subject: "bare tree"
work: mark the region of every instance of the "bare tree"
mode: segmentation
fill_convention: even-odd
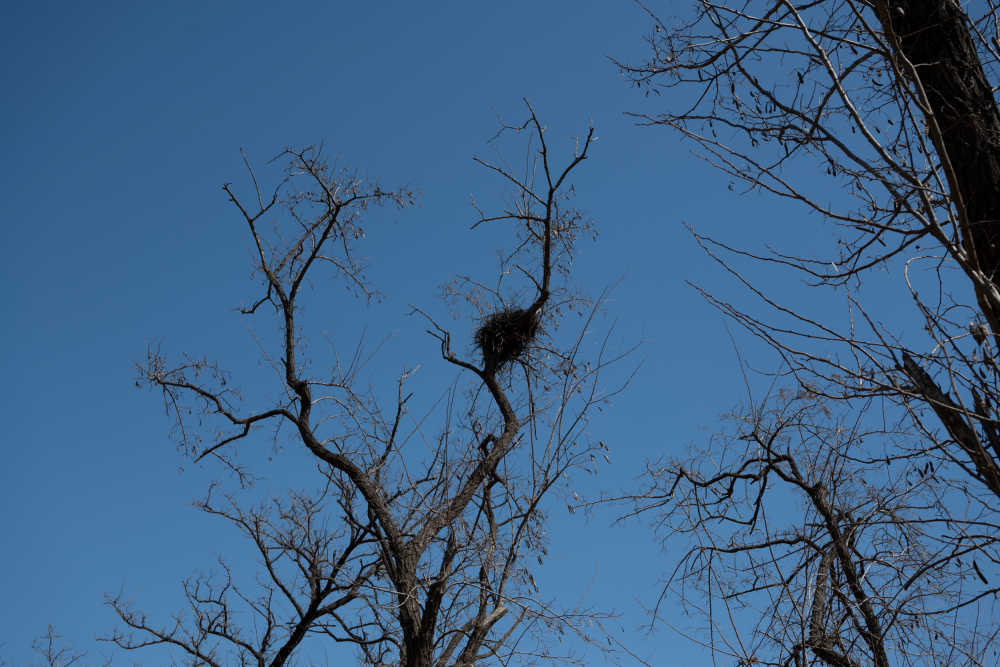
[[[307,358],[307,286],[333,274],[364,296],[373,294],[355,247],[365,233],[364,214],[372,205],[409,205],[412,192],[391,190],[330,167],[317,149],[287,150],[285,178],[266,196],[247,162],[255,194],[248,201],[227,184],[224,189],[247,226],[253,244],[261,292],[242,313],[275,317],[281,342],[271,359],[283,398],[262,408],[246,410],[228,373],[208,361],[192,360],[173,366],[157,351],[140,367],[140,380],[162,391],[183,451],[195,460],[218,461],[246,483],[252,479],[238,452],[260,428],[288,428],[316,465],[316,485],[255,506],[214,486],[199,507],[235,526],[251,543],[263,570],[256,589],[236,582],[224,561],[219,576],[190,578],[183,586],[189,609],[162,626],[151,621],[119,595],[108,599],[126,627],[108,638],[124,649],[171,645],[192,664],[287,664],[309,639],[352,645],[365,665],[464,665],[569,659],[550,639],[600,618],[586,610],[557,608],[539,593],[528,564],[546,556],[545,500],[573,469],[589,463],[602,446],[587,434],[588,413],[616,392],[599,384],[599,374],[611,362],[604,345],[588,336],[599,303],[584,302],[569,293],[569,264],[578,238],[591,223],[568,204],[572,174],[587,157],[594,137],[590,128],[564,166],[555,167],[543,127],[529,105],[525,124],[502,128],[497,140],[510,135],[531,137],[525,171],[480,160],[512,189],[505,211],[481,215],[476,225],[506,225],[514,242],[494,279],[459,278],[446,292],[482,307],[474,342],[480,357],[468,356],[449,331],[424,309],[415,309],[439,344],[441,363],[460,372],[440,407],[411,418],[409,383],[417,364],[394,380],[394,400],[384,405],[375,390],[363,390],[358,358],[319,372],[316,358]],[[582,308],[585,324],[575,335],[558,330],[562,312]]]
[[[745,288],[748,299],[732,300],[703,290],[704,297],[778,352],[784,368],[764,395],[748,380],[748,401],[704,455],[661,462],[650,469],[650,486],[635,498],[637,513],[651,512],[667,529],[698,537],[669,580],[669,589],[705,612],[712,648],[749,663],[803,665],[996,664],[996,597],[1000,575],[1000,437],[998,433],[1000,321],[1000,117],[996,96],[1000,20],[995,2],[834,0],[797,4],[783,0],[731,3],[697,0],[692,15],[669,22],[650,9],[653,25],[648,62],[619,65],[638,87],[669,100],[669,111],[637,115],[641,122],[673,129],[695,143],[706,160],[750,190],[788,201],[839,228],[839,242],[824,255],[803,255],[773,239],[765,250],[745,249],[696,233],[697,242]],[[798,275],[810,285],[810,303],[789,303],[752,272],[763,264]],[[885,287],[892,279],[913,304],[912,317],[886,317],[883,300],[868,299],[864,288]],[[822,294],[847,305],[846,313],[833,314]]]
[[[76,651],[64,641],[62,635],[58,634],[53,626],[49,625],[45,634],[32,642],[32,649],[41,656],[46,667],[69,667],[73,665],[81,664],[87,653],[83,651]],[[106,661],[100,664],[109,665],[111,661]]]

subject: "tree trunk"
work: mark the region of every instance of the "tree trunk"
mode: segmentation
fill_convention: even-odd
[[[931,137],[948,177],[952,197],[964,214],[961,243],[971,262],[992,283],[1000,276],[1000,114],[970,31],[967,14],[955,0],[896,0],[879,3],[877,14],[890,43],[907,62],[897,63],[898,69],[923,91],[928,122],[937,124],[931,130]],[[995,336],[1000,334],[1000,304],[977,288],[977,298]]]

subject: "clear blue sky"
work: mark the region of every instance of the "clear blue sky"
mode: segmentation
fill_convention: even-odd
[[[359,323],[366,323],[370,336],[395,335],[385,352],[386,385],[404,361],[436,364],[437,347],[408,312],[407,303],[433,305],[440,284],[456,273],[492,270],[492,248],[468,229],[475,216],[468,197],[489,201],[504,189],[470,159],[488,153],[498,114],[511,121],[522,118],[522,96],[533,102],[557,154],[566,156],[592,121],[600,138],[577,178],[578,204],[595,218],[600,237],[581,246],[575,277],[590,294],[623,277],[607,308],[621,346],[642,340],[642,369],[630,389],[591,429],[612,448],[613,463],[597,479],[578,480],[582,491],[617,490],[638,476],[643,462],[705,437],[717,415],[741,399],[741,386],[725,323],[683,281],[723,286],[727,279],[688,237],[683,221],[737,242],[764,236],[772,223],[761,199],[740,197],[671,134],[636,127],[622,112],[655,108],[621,78],[607,56],[628,60],[642,57],[646,15],[628,2],[257,3],[4,3],[0,47],[2,174],[0,232],[5,250],[2,407],[4,460],[0,475],[3,540],[0,568],[6,600],[0,615],[0,653],[13,665],[30,660],[30,642],[51,624],[93,660],[111,651],[92,639],[116,626],[102,596],[124,589],[139,607],[162,619],[180,606],[180,580],[225,553],[235,560],[248,553],[235,534],[187,506],[219,470],[185,464],[167,437],[170,424],[156,395],[134,389],[135,366],[150,343],[219,360],[233,371],[260,376],[254,342],[233,308],[254,295],[247,238],[219,185],[244,179],[239,149],[261,163],[285,147],[325,141],[329,153],[388,185],[410,184],[421,192],[418,208],[379,217],[363,249],[385,301],[370,308],[335,295],[349,345]],[[553,505],[551,560],[535,579],[550,596],[620,612],[621,637],[655,664],[699,664],[705,655],[663,627],[650,638],[641,631],[667,561],[641,526],[612,527],[613,514],[571,515]],[[154,662],[138,653],[115,661]]]

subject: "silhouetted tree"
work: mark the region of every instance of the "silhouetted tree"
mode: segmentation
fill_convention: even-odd
[[[237,452],[259,428],[288,427],[315,464],[313,486],[251,507],[237,494],[212,487],[199,508],[234,525],[245,535],[262,567],[257,587],[237,582],[224,561],[220,576],[196,576],[183,584],[189,609],[166,624],[154,623],[118,595],[108,600],[126,626],[108,638],[124,649],[171,645],[193,664],[287,664],[309,639],[353,645],[364,664],[409,666],[507,664],[512,660],[548,662],[571,658],[551,638],[600,618],[586,610],[558,608],[540,595],[528,563],[546,555],[545,497],[600,446],[586,435],[588,413],[614,393],[598,383],[599,374],[611,361],[600,344],[592,355],[583,342],[597,305],[570,295],[568,267],[579,235],[588,233],[590,222],[567,203],[572,173],[588,156],[594,133],[590,128],[565,166],[555,167],[543,127],[530,107],[527,122],[500,132],[531,137],[525,173],[480,160],[513,189],[505,211],[481,215],[476,225],[506,225],[513,243],[494,279],[460,278],[445,291],[481,321],[478,358],[423,309],[415,309],[440,346],[441,363],[459,370],[461,379],[447,393],[444,408],[416,418],[408,417],[410,369],[394,379],[394,398],[388,406],[359,380],[359,359],[345,363],[334,359],[329,373],[307,352],[306,287],[333,275],[364,295],[374,294],[355,251],[371,206],[409,206],[413,193],[389,189],[328,165],[318,149],[285,150],[286,175],[270,194],[264,194],[247,162],[255,191],[248,201],[228,185],[223,188],[250,233],[261,292],[242,313],[277,320],[281,344],[267,357],[279,376],[281,401],[253,409],[245,408],[229,374],[210,362],[190,359],[176,365],[154,350],[140,369],[140,381],[162,391],[183,451],[194,460],[219,461],[243,480],[251,479]],[[574,308],[588,315],[577,335],[556,332],[563,314]],[[412,444],[419,437],[429,451]]]
[[[743,249],[695,232],[695,238],[747,291],[741,300],[701,291],[709,301],[777,351],[784,367],[765,391],[748,380],[748,401],[704,451],[651,465],[648,487],[635,496],[635,511],[696,540],[675,567],[664,595],[678,595],[705,614],[709,645],[745,664],[807,665],[997,664],[996,594],[1000,591],[1000,436],[997,431],[1000,390],[1000,116],[996,96],[1000,20],[995,3],[948,0],[823,0],[806,4],[771,0],[724,3],[698,0],[691,16],[668,21],[651,9],[650,58],[644,63],[619,65],[637,86],[669,100],[669,110],[637,116],[642,122],[675,130],[696,144],[704,158],[749,190],[789,201],[840,230],[838,244],[819,256],[780,248],[782,238],[769,239],[767,250]],[[809,303],[790,302],[753,273],[763,264],[799,276],[811,285]],[[864,291],[890,275],[912,302],[911,315],[890,315]],[[847,307],[844,315],[816,307],[828,293]]]
[[[41,664],[47,667],[70,667],[78,664],[82,665],[87,653],[83,651],[77,651],[65,642],[62,636],[56,632],[54,626],[49,625],[45,634],[32,642],[32,649],[44,660]],[[111,665],[110,659],[99,663],[105,665]],[[7,665],[5,661],[0,660],[0,665]]]

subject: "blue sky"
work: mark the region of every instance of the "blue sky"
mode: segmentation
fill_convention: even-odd
[[[614,462],[595,479],[579,480],[582,491],[616,490],[632,483],[645,459],[682,451],[684,444],[705,438],[717,415],[741,399],[742,390],[726,324],[684,281],[720,288],[728,279],[692,242],[683,221],[737,243],[765,237],[776,223],[767,201],[730,192],[726,182],[669,133],[635,126],[622,112],[657,108],[626,83],[607,58],[640,59],[647,17],[630,2],[454,2],[427,3],[5,3],[0,65],[5,100],[0,135],[4,149],[0,227],[4,248],[3,410],[5,462],[0,473],[5,548],[0,560],[8,602],[0,613],[0,653],[13,665],[30,660],[30,642],[50,624],[93,659],[111,652],[93,639],[116,624],[102,597],[124,589],[139,607],[163,618],[179,607],[179,581],[225,552],[238,560],[241,541],[188,506],[219,470],[186,464],[167,437],[170,425],[157,396],[134,388],[135,367],[149,344],[217,359],[244,377],[261,376],[253,338],[233,308],[253,297],[248,239],[219,186],[244,180],[240,149],[261,164],[285,147],[325,142],[329,154],[388,185],[410,185],[421,192],[417,208],[375,216],[362,252],[372,259],[371,277],[386,298],[370,308],[335,294],[340,325],[330,329],[349,346],[363,323],[371,338],[393,335],[379,363],[389,387],[402,363],[436,364],[437,349],[406,304],[434,305],[440,284],[457,273],[490,272],[493,256],[488,237],[468,231],[476,216],[468,198],[494,202],[504,187],[471,160],[488,152],[498,119],[520,120],[526,96],[548,127],[550,146],[563,157],[592,122],[599,138],[576,180],[578,204],[596,220],[599,239],[581,246],[574,278],[591,295],[622,278],[606,309],[621,348],[642,340],[641,370],[627,393],[593,423],[592,433],[609,444]],[[642,526],[612,526],[613,512],[571,516],[556,505],[551,513],[552,557],[537,581],[553,597],[618,611],[621,637],[655,664],[698,664],[704,654],[663,627],[649,637],[642,632],[667,560]],[[115,659],[145,661],[141,654]]]

